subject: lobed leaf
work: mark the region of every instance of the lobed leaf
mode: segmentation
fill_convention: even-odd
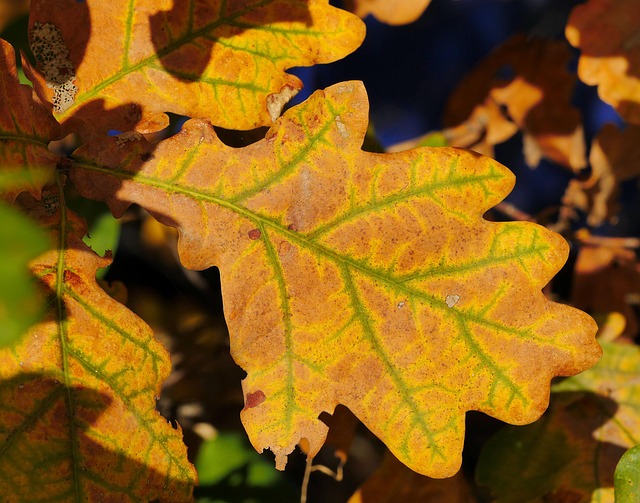
[[[522,424],[536,420],[547,406],[551,376],[576,374],[592,365],[600,355],[593,321],[580,311],[548,301],[540,290],[564,262],[568,248],[560,236],[530,223],[495,223],[482,220],[483,213],[503,198],[513,185],[513,175],[496,162],[468,151],[446,148],[422,149],[395,154],[373,154],[360,150],[367,126],[368,107],[363,84],[349,81],[321,91],[277,120],[263,140],[239,150],[224,146],[207,122],[190,120],[179,134],[153,147],[134,135],[100,139],[76,151],[72,177],[82,195],[107,201],[116,216],[135,201],[164,223],[178,227],[180,260],[191,269],[219,266],[233,358],[247,372],[242,420],[256,450],[271,448],[280,469],[297,443],[306,438],[309,456],[315,456],[325,439],[328,427],[317,417],[343,403],[406,464],[417,472],[440,478],[454,474],[460,466],[465,410],[479,410],[508,422]]]
[[[128,130],[136,127],[143,132],[160,129],[166,122],[165,112],[205,118],[217,125],[232,129],[249,129],[268,124],[279,115],[282,107],[302,86],[298,78],[283,72],[288,68],[330,62],[342,58],[357,48],[364,37],[364,25],[357,17],[329,5],[328,0],[179,0],[158,2],[150,0],[89,0],[80,3],[75,0],[33,0],[30,21],[30,41],[46,82],[38,87],[53,105],[57,116],[66,123],[72,118],[84,120],[85,127],[104,132],[108,129]]]
[[[16,67],[14,50],[8,42],[0,39],[0,112],[0,163],[2,183],[0,189],[0,195],[3,200],[12,202],[20,192],[28,191],[37,197],[45,183],[51,180],[58,157],[48,151],[48,143],[59,136],[59,126],[46,107],[34,100],[32,87],[20,84]]]
[[[33,327],[17,345],[0,351],[0,485],[0,495],[10,495],[12,502],[58,501],[190,501],[196,475],[193,467],[188,463],[180,429],[174,429],[156,412],[155,401],[162,381],[169,375],[170,363],[166,350],[154,339],[150,328],[101,289],[95,279],[96,269],[109,263],[109,259],[97,256],[81,241],[86,230],[83,222],[65,207],[59,187],[48,187],[44,194],[48,203],[33,201],[27,212],[48,229],[57,246],[33,261],[30,268],[40,281],[41,288],[50,301],[44,320]]]
[[[580,49],[581,53],[578,65],[578,74],[581,80],[590,85],[597,85],[599,97],[614,107],[626,121],[636,124],[640,124],[640,48],[638,41],[640,26],[640,4],[634,0],[591,0],[575,7],[571,13],[565,32],[567,40],[575,47]]]

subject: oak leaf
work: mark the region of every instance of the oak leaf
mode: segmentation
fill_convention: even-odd
[[[478,144],[464,145],[490,154],[494,145],[504,142],[519,130],[523,132],[525,147],[525,158],[530,166],[536,167],[542,156],[576,171],[586,166],[584,137],[579,111],[570,104],[576,78],[567,68],[571,56],[569,47],[565,42],[528,38],[524,35],[516,35],[508,40],[491,54],[459,84],[449,100],[445,114],[445,125],[449,127],[459,126],[465,123],[476,125]]]
[[[59,136],[59,126],[46,107],[34,100],[32,88],[19,82],[15,61],[15,52],[9,43],[0,39],[0,116],[0,162],[3,185],[0,189],[0,198],[11,203],[20,192],[27,191],[38,198],[43,185],[51,180],[58,157],[48,150],[48,143]]]
[[[576,374],[592,365],[600,355],[593,321],[580,311],[548,301],[540,290],[565,261],[567,246],[560,236],[531,223],[488,223],[481,216],[512,189],[514,176],[495,161],[464,150],[446,148],[422,149],[395,154],[373,154],[360,150],[367,126],[368,104],[362,83],[348,81],[318,92],[276,121],[263,140],[239,150],[224,146],[207,122],[190,120],[179,134],[152,147],[141,137],[123,144],[119,138],[102,138],[76,151],[72,177],[83,196],[107,201],[116,217],[135,201],[162,222],[178,228],[180,260],[191,269],[219,266],[233,358],[248,373],[243,383],[246,404],[241,417],[256,450],[272,449],[278,469],[284,467],[287,455],[304,439],[312,458],[325,441],[327,426],[317,417],[343,403],[407,465],[420,473],[440,478],[454,474],[460,467],[465,411],[474,409],[518,425],[536,420],[547,406],[551,376]]]
[[[566,38],[573,46],[580,49],[581,53],[578,65],[578,74],[581,80],[590,85],[597,85],[600,98],[613,106],[626,121],[640,125],[640,46],[637,41],[640,34],[640,4],[635,0],[590,0],[575,7],[571,13],[565,31]]]
[[[12,348],[0,350],[0,402],[4,411],[0,416],[0,493],[13,502],[42,501],[42,495],[62,501],[190,501],[196,474],[187,459],[180,429],[175,429],[160,416],[155,407],[161,384],[169,374],[170,364],[167,352],[154,338],[151,329],[97,286],[95,271],[111,262],[91,251],[81,240],[87,229],[83,222],[65,207],[59,186],[47,187],[50,204],[28,198],[22,202],[26,212],[49,231],[56,246],[30,263],[44,295],[50,296],[49,309],[43,321],[37,324]]]
[[[289,68],[330,62],[345,56],[357,48],[364,37],[364,25],[358,18],[342,10],[329,6],[328,0],[181,0],[157,2],[150,0],[117,0],[106,2],[99,0],[33,0],[30,18],[30,42],[43,76],[38,88],[53,105],[58,118],[68,124],[70,118],[81,119],[85,127],[104,132],[108,129],[149,131],[161,129],[166,123],[165,112],[206,118],[216,125],[232,129],[249,129],[268,124],[279,115],[282,106],[303,86],[298,78],[283,71]]]
[[[602,359],[591,369],[579,376],[573,377],[554,385],[551,406],[543,418],[534,424],[519,428],[508,427],[497,434],[486,444],[481,454],[476,475],[477,482],[491,488],[493,495],[503,502],[538,501],[613,502],[614,469],[626,449],[640,443],[640,376],[637,371],[640,366],[640,350],[632,345],[609,343],[603,345],[604,353]]]

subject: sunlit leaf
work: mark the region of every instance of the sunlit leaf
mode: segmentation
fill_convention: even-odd
[[[578,75],[585,83],[598,86],[599,97],[615,107],[625,120],[640,125],[640,46],[638,42],[640,31],[640,4],[635,0],[590,0],[574,8],[569,19],[565,32],[567,40],[581,51],[578,67]]]
[[[523,132],[525,147],[524,155],[529,165],[535,167],[543,157],[575,170],[586,167],[584,136],[580,113],[571,103],[576,76],[567,69],[571,57],[570,48],[566,42],[529,38],[524,35],[516,35],[505,42],[479,64],[458,86],[450,98],[445,115],[445,125],[452,127],[468,123],[477,125],[479,141],[482,149],[504,142],[519,130]]]
[[[478,482],[489,487],[499,502],[545,501],[600,502],[613,502],[614,470],[620,458],[627,448],[637,444],[640,439],[640,349],[634,346],[611,343],[603,345],[604,355],[598,364],[588,371],[555,385],[550,408],[543,418],[531,425],[523,427],[508,427],[497,434],[486,444],[481,454],[476,475]]]
[[[56,204],[33,201],[26,206],[29,214],[49,230],[56,246],[31,263],[32,272],[39,278],[43,294],[50,298],[49,309],[43,321],[34,326],[14,347],[0,351],[0,492],[14,502],[42,501],[44,494],[49,501],[189,501],[195,478],[193,467],[188,463],[181,433],[165,421],[155,409],[155,399],[170,368],[167,352],[154,338],[148,326],[109,296],[96,284],[95,271],[110,261],[96,255],[82,241],[85,225],[65,207],[57,189],[46,189]]]
[[[0,196],[3,200],[12,202],[19,193],[26,190],[37,196],[45,183],[50,180],[58,157],[48,151],[48,143],[59,135],[59,126],[45,106],[34,101],[32,88],[19,83],[16,67],[14,50],[10,44],[0,38],[0,113]]]
[[[363,18],[368,15],[372,15],[382,22],[392,25],[401,25],[411,23],[417,20],[428,6],[432,0],[346,0],[344,3],[346,9]]]
[[[328,0],[182,0],[160,2],[153,0],[116,0],[107,2],[100,0],[33,0],[30,21],[30,41],[47,85],[39,85],[61,120],[75,117],[84,120],[86,128],[128,130],[137,125],[140,131],[159,129],[165,124],[164,112],[206,118],[216,125],[233,129],[248,129],[268,124],[279,115],[281,108],[302,85],[297,78],[283,71],[289,68],[330,62],[345,56],[357,48],[364,37],[364,26],[358,18],[342,10],[329,6]]]
[[[219,266],[233,358],[248,374],[243,383],[246,404],[241,417],[256,450],[271,448],[281,469],[296,444],[305,438],[313,457],[325,441],[327,426],[317,418],[324,411],[331,413],[339,402],[347,406],[404,464],[421,473],[436,477],[449,476],[458,471],[464,431],[464,412],[473,408],[517,425],[533,421],[546,409],[551,376],[575,374],[591,366],[599,357],[594,321],[578,310],[550,302],[540,290],[564,262],[568,248],[561,237],[535,224],[487,222],[481,216],[513,187],[513,175],[497,162],[465,150],[428,148],[395,154],[373,154],[360,150],[367,126],[368,106],[362,83],[347,82],[320,91],[276,121],[263,140],[238,150],[223,145],[207,122],[189,121],[179,134],[152,147],[141,137],[105,138],[84,147],[75,154],[73,178],[82,195],[107,201],[117,217],[134,201],[160,220],[180,229],[179,254],[187,268]]]

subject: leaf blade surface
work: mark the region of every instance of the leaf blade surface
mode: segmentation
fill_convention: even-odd
[[[302,85],[297,78],[283,71],[289,68],[330,62],[345,56],[357,48],[364,36],[364,25],[357,17],[328,5],[328,0],[176,0],[173,5],[145,0],[106,2],[88,0],[85,26],[77,27],[78,3],[74,0],[39,0],[32,8],[30,23],[32,47],[35,41],[46,48],[53,45],[69,67],[65,89],[42,88],[49,100],[64,103],[55,110],[62,120],[72,115],[84,121],[86,126],[99,130],[116,129],[124,131],[137,127],[143,130],[159,129],[166,111],[193,117],[203,117],[220,126],[232,129],[249,129],[268,124],[280,113],[280,109]],[[48,86],[57,78],[57,68],[47,69],[45,57],[39,57],[41,68]]]
[[[369,112],[362,84],[353,81],[330,87],[288,112],[272,126],[265,139],[235,152],[222,144],[207,123],[191,120],[178,136],[152,147],[141,140],[118,148],[118,139],[100,140],[77,151],[73,179],[84,196],[106,200],[116,215],[134,201],[180,231],[179,253],[187,268],[220,267],[233,358],[246,371],[243,422],[256,449],[271,448],[281,469],[293,447],[305,437],[312,457],[324,442],[327,426],[316,418],[323,411],[331,412],[339,402],[347,406],[407,465],[421,473],[442,478],[459,469],[465,410],[477,409],[518,425],[535,420],[546,409],[550,377],[580,372],[595,362],[600,353],[592,320],[576,310],[547,301],[540,289],[565,261],[566,245],[560,237],[532,223],[489,223],[480,217],[512,188],[513,176],[495,161],[458,149],[422,149],[396,154],[373,154],[360,151]],[[173,163],[160,160],[177,155]]]
[[[180,430],[174,430],[155,410],[155,399],[170,368],[167,352],[154,338],[150,328],[129,311],[106,294],[96,283],[95,272],[111,260],[95,255],[81,240],[86,230],[84,223],[66,208],[55,186],[46,189],[49,205],[37,201],[28,207],[28,213],[46,227],[57,246],[31,262],[31,268],[49,302],[49,308],[43,321],[35,325],[17,345],[0,351],[0,402],[4,410],[0,417],[0,494],[13,496],[11,501],[41,501],[42,495],[66,501],[142,500],[189,501],[196,474],[188,462]]]

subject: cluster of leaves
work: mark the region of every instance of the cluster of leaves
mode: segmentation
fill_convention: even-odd
[[[173,427],[157,412],[156,401],[171,369],[169,355],[147,324],[125,307],[123,293],[100,284],[95,272],[112,261],[86,245],[87,223],[71,207],[72,197],[105,202],[115,217],[122,217],[135,203],[160,222],[178,230],[179,261],[188,269],[219,268],[232,357],[244,371],[242,422],[255,450],[271,449],[280,470],[298,444],[312,463],[333,428],[339,430],[356,419],[335,408],[341,403],[389,448],[387,459],[351,500],[376,502],[386,497],[425,500],[443,491],[469,502],[477,492],[461,474],[452,478],[460,469],[467,411],[479,411],[518,427],[503,429],[485,444],[475,478],[501,501],[572,498],[576,501],[612,497],[616,463],[616,490],[630,495],[638,489],[640,351],[633,345],[607,341],[602,355],[593,319],[577,309],[550,300],[541,291],[567,260],[568,246],[561,236],[533,222],[494,222],[482,217],[514,187],[514,175],[489,156],[493,146],[522,131],[530,165],[546,157],[578,173],[587,165],[581,115],[569,105],[574,76],[566,69],[569,53],[564,44],[515,38],[495,53],[454,92],[444,121],[452,126],[415,143],[439,141],[448,145],[374,154],[361,149],[368,126],[368,102],[363,84],[353,81],[332,85],[283,113],[283,107],[302,85],[287,69],[336,61],[358,48],[366,34],[360,18],[323,0],[83,0],[32,0],[27,29],[35,64],[21,57],[20,68],[29,84],[21,84],[14,48],[0,39],[0,186],[3,194],[0,263],[6,279],[0,289],[0,493],[10,501],[190,501],[197,478],[178,427]],[[631,124],[639,122],[640,84],[619,65],[619,53],[633,70],[640,13],[635,3],[591,0],[572,12],[566,38],[583,51],[578,75],[602,89],[602,94]],[[576,210],[588,211],[591,226],[611,217],[616,185],[637,175],[639,155],[632,125],[623,130],[604,128],[590,150],[591,176],[567,190],[564,230]],[[389,6],[380,1],[352,3],[354,11],[399,23],[414,20],[429,2],[410,2],[399,17],[385,18]],[[269,126],[258,141],[235,149],[222,142],[213,126],[235,131]],[[632,311],[598,304],[590,297],[581,306],[607,314],[617,310],[633,328]],[[190,118],[173,137],[161,133],[169,124],[169,113]],[[624,20],[607,47],[600,43],[604,31]],[[609,249],[615,264],[628,247]],[[348,440],[335,441],[345,460]],[[551,386],[553,376],[574,376]]]

